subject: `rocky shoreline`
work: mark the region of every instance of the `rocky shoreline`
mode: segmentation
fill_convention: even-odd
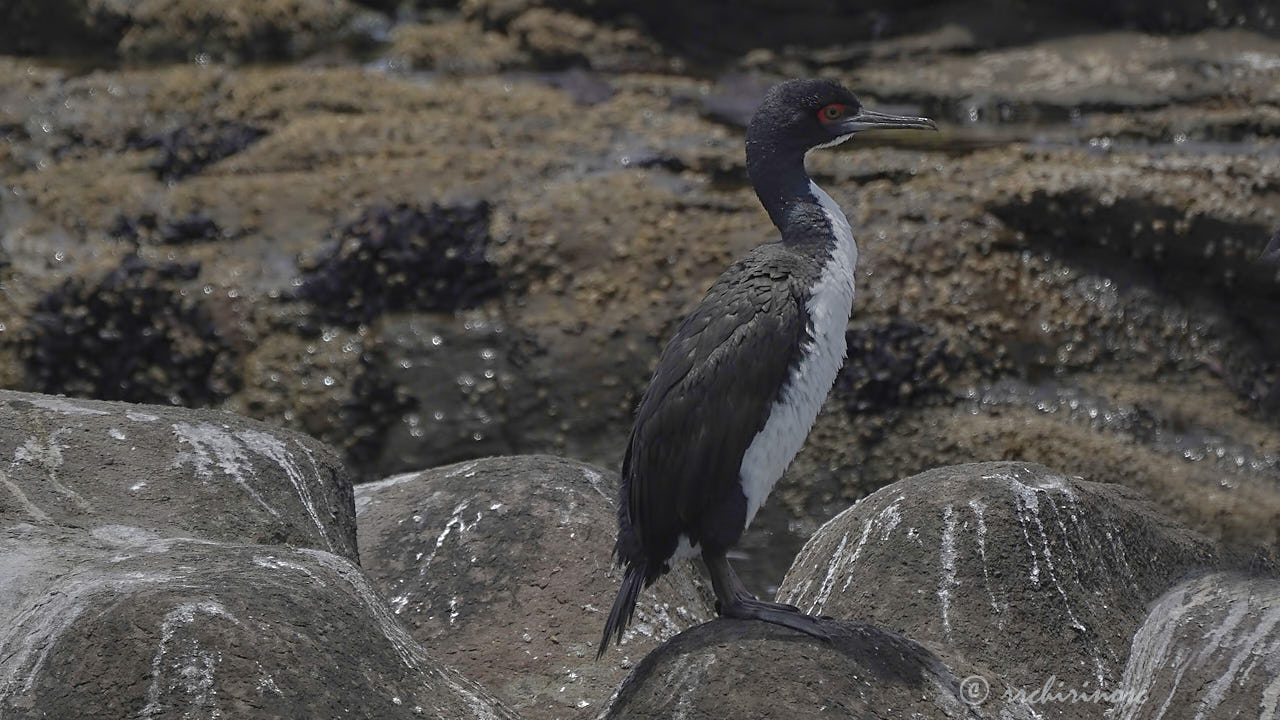
[[[494,457],[406,474],[353,488],[334,451],[303,436],[225,413],[0,391],[0,453],[13,459],[3,471],[4,580],[0,616],[0,713],[5,717],[405,717],[470,718],[847,717],[1094,718],[1103,706],[1125,718],[1274,716],[1280,677],[1280,581],[1225,555],[1220,544],[1179,524],[1124,486],[1093,483],[1020,461],[943,467],[887,486],[824,524],[795,559],[777,598],[825,616],[830,644],[763,622],[713,620],[710,593],[692,566],[679,566],[643,597],[633,629],[601,660],[594,659],[601,623],[619,579],[610,562],[617,476],[592,465],[545,456]],[[1068,689],[1094,699],[1067,703]]]
[[[742,575],[753,591],[835,608],[843,639],[804,667],[934,687],[920,713],[953,713],[969,673],[989,678],[992,692],[1037,680],[981,655],[978,638],[1005,620],[1003,592],[1021,604],[1035,566],[1043,594],[1016,623],[1045,631],[1023,649],[1050,647],[1075,664],[1060,679],[1111,683],[1147,687],[1164,705],[1118,708],[1118,717],[1152,717],[1195,702],[1273,702],[1276,669],[1246,650],[1274,635],[1241,597],[1273,597],[1280,541],[1280,277],[1269,240],[1280,226],[1280,28],[1269,5],[1243,1],[1040,4],[905,2],[624,3],[598,0],[229,0],[18,0],[0,7],[0,380],[6,394],[1,508],[15,569],[6,643],[31,630],[14,614],[59,581],[81,589],[29,620],[53,628],[117,590],[148,605],[133,622],[131,713],[171,699],[240,697],[264,716],[296,711],[260,680],[298,683],[298,698],[329,702],[303,678],[240,665],[214,695],[150,665],[161,646],[194,668],[218,656],[197,626],[283,638],[245,618],[289,615],[281,598],[292,593],[360,625],[369,678],[430,688],[435,701],[397,690],[368,712],[516,713],[529,717],[641,716],[710,715],[755,652],[786,663],[809,651],[770,633],[712,622],[692,573],[658,591],[649,622],[608,668],[587,662],[595,622],[573,635],[575,602],[596,608],[612,580],[603,555],[608,490],[643,383],[673,326],[730,260],[774,233],[745,179],[741,128],[766,86],[787,75],[838,77],[878,108],[937,117],[936,136],[868,136],[811,159],[813,175],[853,220],[861,255],[847,361],[807,443],[740,547]],[[61,678],[37,689],[30,646],[5,659],[3,714],[34,712],[32,702],[80,703]],[[978,583],[976,500],[985,510],[987,552],[1004,532],[1004,581]],[[526,572],[495,575],[463,555],[433,558],[445,571],[413,575],[433,548],[464,548],[497,564],[518,558]],[[1066,489],[994,489],[969,464],[993,462],[981,475],[1028,473]],[[928,578],[907,577],[874,542],[910,507],[921,519],[894,526],[884,540]],[[340,646],[315,637],[306,663],[349,666]],[[283,590],[210,600],[212,590],[238,579]],[[516,514],[487,481],[515,484],[537,516]],[[893,501],[921,472],[952,491]],[[894,668],[866,665],[867,642],[902,649]],[[858,588],[907,587],[919,580],[917,608]],[[545,613],[555,625],[503,615],[507,597]],[[1117,548],[1164,558],[1150,567],[1117,566]],[[779,690],[800,707],[827,697],[808,685]],[[1194,623],[1221,623],[1216,648],[1197,644]],[[170,498],[178,514],[137,504],[138,491]],[[168,602],[173,583],[205,588],[189,600]],[[937,611],[940,589],[951,591],[949,637]],[[672,673],[700,678],[653,695]],[[67,473],[96,473],[91,488],[64,482]],[[957,553],[950,569],[938,566],[948,534]],[[595,529],[551,547],[577,521]],[[496,548],[515,541],[528,551],[505,560]],[[568,526],[549,506],[575,503]]]

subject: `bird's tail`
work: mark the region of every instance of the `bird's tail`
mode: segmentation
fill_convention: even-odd
[[[640,593],[644,586],[647,573],[647,562],[643,561],[626,563],[624,577],[605,626],[601,642],[597,654],[597,660],[601,658],[606,650],[612,635],[615,642],[621,642],[622,635],[630,622]]]

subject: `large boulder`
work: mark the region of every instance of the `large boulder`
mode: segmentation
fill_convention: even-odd
[[[621,685],[607,718],[646,719],[775,718],[779,720],[804,720],[810,718],[846,718],[871,719],[979,717],[961,695],[960,682],[931,651],[892,632],[861,623],[825,621],[822,625],[833,641],[826,644],[791,630],[762,622],[720,619],[680,634],[644,659]]]
[[[626,670],[669,637],[712,616],[706,590],[687,564],[681,564],[641,596],[634,621],[621,642],[599,662],[594,658],[605,619],[621,580],[610,562],[616,530],[616,474],[586,464],[544,456],[517,456],[478,460],[395,477],[355,488],[360,542],[365,570],[415,637],[531,719],[595,717]]]
[[[1212,542],[1160,515],[1153,506],[1123,486],[1085,482],[1030,463],[1001,462],[938,468],[883,488],[830,521],[805,545],[781,586],[777,597],[809,612],[872,622],[918,641],[944,657],[996,671],[987,678],[993,691],[1040,688],[1049,677],[1084,692],[1113,690],[1121,681],[1131,638],[1146,616],[1147,606],[1184,575],[1215,560]],[[1044,708],[1053,717],[1071,709],[1061,704]]]
[[[0,472],[0,524],[9,525],[21,522],[88,529],[104,526],[130,526],[163,537],[188,537],[214,541],[284,544],[326,550],[356,561],[355,518],[350,477],[336,453],[311,438],[223,412],[84,400],[0,390],[0,456],[6,464]]]
[[[1120,687],[1127,693],[1113,715],[1119,720],[1137,720],[1247,717],[1280,718],[1280,580],[1273,578],[1252,578],[1226,573],[1213,573],[1179,584],[1158,601],[1133,639],[1132,648]]]
[[[6,571],[0,589],[0,714],[6,718],[195,717],[514,718],[500,703],[425,651],[398,623],[356,566],[348,560],[320,550],[163,538],[144,532],[103,531],[93,536],[12,524],[0,534],[0,552]]]

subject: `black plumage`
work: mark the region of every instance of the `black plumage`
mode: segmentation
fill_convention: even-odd
[[[822,637],[815,621],[791,606],[759,601],[746,592],[725,559],[725,552],[741,538],[749,516],[742,475],[743,459],[817,341],[809,301],[841,242],[853,243],[845,223],[843,239],[825,195],[811,184],[803,165],[806,152],[871,127],[933,127],[927,120],[883,115],[863,110],[856,97],[833,81],[797,80],[774,86],[753,118],[746,137],[748,171],[761,202],[780,231],[780,240],[762,245],[729,266],[669,339],[638,409],[622,467],[615,555],[626,569],[622,585],[606,623],[599,654],[603,653],[611,636],[621,639],[641,591],[668,570],[683,536],[708,564],[720,614],[776,622]],[[847,266],[848,297],[852,297],[852,268]],[[839,333],[839,357],[843,357],[843,332]]]

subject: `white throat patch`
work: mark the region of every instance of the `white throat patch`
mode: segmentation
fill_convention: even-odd
[[[849,222],[835,201],[811,180],[809,189],[821,206],[830,223],[836,242],[819,278],[811,289],[811,296],[806,306],[812,339],[803,346],[803,358],[791,374],[771,409],[765,425],[753,439],[744,455],[739,472],[747,504],[746,524],[749,525],[773,487],[801,448],[846,356],[845,336],[854,294],[854,274],[858,253]]]

